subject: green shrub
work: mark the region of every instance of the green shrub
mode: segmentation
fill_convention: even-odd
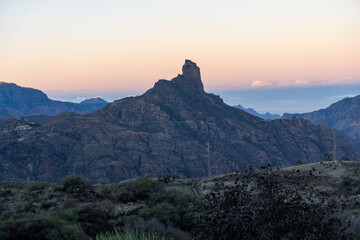
[[[172,175],[168,174],[164,174],[164,175],[158,177],[158,181],[166,183],[169,183],[173,181],[174,177]]]
[[[79,196],[84,195],[89,195],[88,197],[90,197],[92,191],[90,191],[91,189],[91,187],[86,185],[84,180],[81,176],[73,175],[69,175],[63,179],[63,190],[66,192],[75,194]]]
[[[88,240],[89,238],[83,231],[81,227],[77,222],[77,215],[76,210],[72,209],[63,211],[59,211],[41,215],[34,217],[25,217],[13,220],[8,220],[0,222],[0,239],[3,240],[24,239],[25,240],[29,239],[60,240],[66,239],[73,240]]]
[[[77,203],[75,199],[69,199],[65,201],[63,205],[63,206],[65,209],[70,208],[75,208],[77,207]]]
[[[118,223],[113,219],[115,219],[114,212],[107,209],[103,207],[96,205],[91,205],[83,208],[79,211],[79,216],[78,221],[81,225],[86,234],[92,237],[95,237],[98,233],[109,231],[113,229],[115,224]]]
[[[147,219],[155,217],[162,222],[167,224],[171,224],[184,230],[188,230],[193,223],[195,211],[201,202],[194,197],[177,190],[171,189],[173,190],[165,190],[153,193],[147,203],[148,207],[144,208],[140,211],[139,215]]]
[[[143,178],[140,179],[135,181],[127,186],[126,189],[127,190],[123,197],[125,197],[127,193],[131,192],[128,197],[133,197],[135,201],[141,200],[145,200],[149,199],[154,192],[157,192],[163,188],[162,184],[161,184],[157,181],[149,179]]]
[[[182,230],[187,230],[193,224],[194,216],[194,211],[200,203],[200,201],[186,193],[175,189],[169,189],[167,184],[148,178],[141,178],[136,180],[127,182],[126,184],[122,185],[102,186],[102,193],[106,196],[110,196],[111,201],[124,203],[141,201],[145,203],[146,206],[134,214],[142,218],[146,221],[152,218],[156,218],[161,222],[167,225],[171,225]]]
[[[38,191],[44,189],[48,186],[48,184],[43,182],[29,182],[27,185],[26,189],[31,192],[36,191]]]
[[[77,225],[66,225],[61,229],[63,238],[66,239],[83,240],[81,239],[87,240],[91,240],[89,239],[91,238],[86,235],[81,227]]]
[[[145,178],[141,178],[136,180],[127,182],[125,185],[115,185],[111,187],[107,186],[103,186],[102,192],[105,197],[109,197],[112,201],[124,203],[141,201],[148,200],[154,192],[157,192],[163,189],[163,184],[151,179]]]
[[[116,189],[117,188],[113,186],[116,186],[116,184],[112,185],[102,184],[99,189],[99,193],[103,198],[108,199],[113,199],[112,196],[112,195]]]
[[[42,201],[40,204],[42,209],[45,209],[46,210],[54,206],[57,206],[57,202],[55,201]]]
[[[61,210],[55,212],[54,214],[55,214],[60,218],[68,222],[75,222],[77,221],[79,216],[77,210],[78,209],[72,208],[69,209]]]
[[[114,232],[116,233],[112,233],[106,232],[108,233],[98,235],[96,238],[96,240],[165,240],[169,239],[159,235],[158,233],[151,233],[127,231],[124,233],[120,233],[116,231]]]
[[[85,186],[85,182],[83,178],[81,176],[73,175],[68,175],[70,176],[66,176],[63,180],[63,188],[66,189],[70,188],[74,188],[79,187],[77,188],[83,187]]]

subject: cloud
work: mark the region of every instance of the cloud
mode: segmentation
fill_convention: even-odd
[[[346,95],[342,95],[327,97],[324,99],[329,100],[335,101],[340,100],[346,98],[351,98],[357,96],[357,94],[344,94]]]
[[[309,85],[310,82],[305,80],[297,80],[293,83],[298,86],[305,85]]]
[[[79,103],[85,100],[87,99],[84,97],[76,97],[76,98],[71,101],[74,102]]]
[[[322,85],[345,85],[358,84],[360,83],[360,79],[358,79],[354,77],[344,77],[342,78],[324,79],[317,82],[315,83]]]
[[[273,82],[261,80],[255,80],[257,81],[253,81],[251,84],[251,87],[271,87],[278,86],[278,83],[277,82]]]
[[[300,86],[304,86],[311,85],[311,82],[306,80],[285,81],[280,81],[282,82],[276,81],[272,81],[256,80],[251,83],[251,87],[255,88],[259,88],[276,87],[285,87]]]
[[[286,87],[307,86],[319,86],[340,85],[347,85],[360,84],[360,79],[353,77],[345,77],[343,78],[325,79],[319,80],[315,80],[311,81],[307,80],[303,80],[283,81],[275,81],[257,80],[252,82],[250,86],[253,88],[261,88],[282,87]]]

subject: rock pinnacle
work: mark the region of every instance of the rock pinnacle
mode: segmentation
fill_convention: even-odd
[[[201,82],[200,68],[197,66],[198,65],[190,60],[186,59],[184,64],[182,68],[182,75],[180,75],[172,80],[175,83],[194,90],[202,91],[204,90],[202,80]]]

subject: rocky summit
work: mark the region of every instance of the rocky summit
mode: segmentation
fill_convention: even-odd
[[[138,176],[158,176],[164,174],[174,174],[190,177],[199,177],[246,169],[250,166],[260,167],[265,165],[278,166],[292,165],[299,160],[311,162],[323,161],[325,154],[333,154],[333,131],[321,125],[317,126],[304,119],[266,121],[225,104],[219,96],[204,92],[199,66],[187,59],[180,74],[171,80],[160,80],[150,89],[141,96],[124,98],[116,101],[95,112],[83,115],[68,113],[61,114],[40,125],[26,125],[20,121],[11,121],[0,125],[0,179],[5,180],[35,180],[58,181],[68,174],[82,175],[93,182],[113,182]],[[359,160],[360,151],[338,132],[336,155]]]
[[[172,82],[179,85],[184,86],[190,89],[198,90],[199,91],[203,91],[204,89],[201,79],[199,67],[196,64],[189,60],[185,60],[185,64],[183,66],[182,70],[183,74],[173,79]]]

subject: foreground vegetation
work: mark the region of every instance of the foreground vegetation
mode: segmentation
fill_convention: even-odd
[[[143,178],[112,184],[91,185],[79,176],[67,176],[62,183],[24,182],[0,182],[0,239],[95,239],[99,240],[148,239],[268,239],[360,239],[360,164],[356,162],[324,162],[326,163],[309,164],[283,169],[250,170],[241,174],[237,173],[195,180],[187,179],[177,179],[172,176],[166,175],[158,179]]]

